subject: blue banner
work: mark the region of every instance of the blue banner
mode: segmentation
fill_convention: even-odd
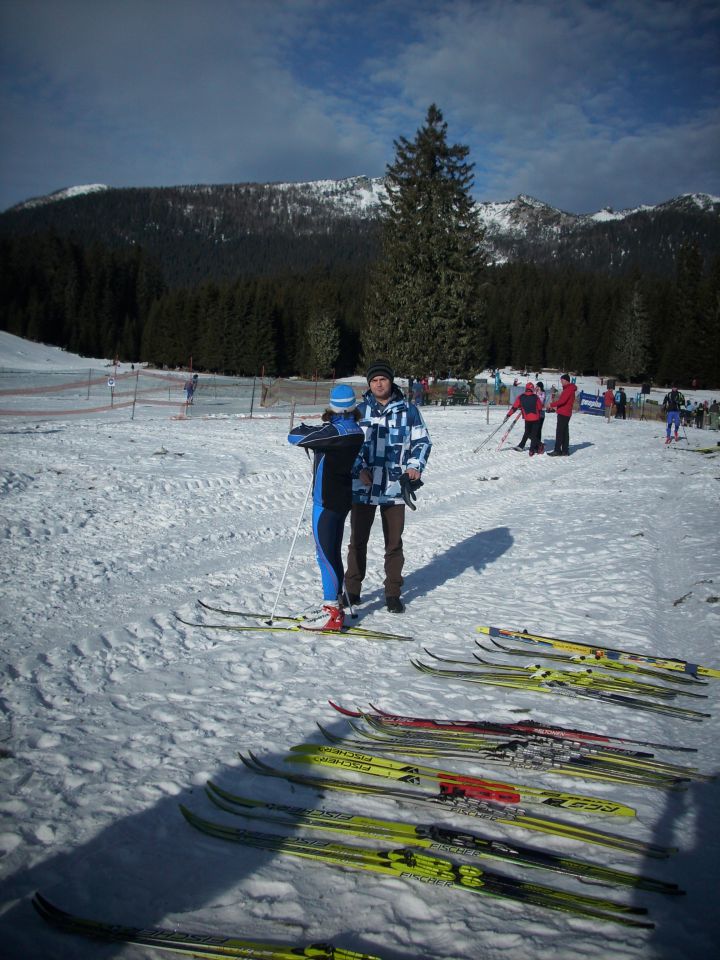
[[[604,406],[604,401],[602,395],[596,395],[579,392],[579,412],[603,416],[605,411]]]

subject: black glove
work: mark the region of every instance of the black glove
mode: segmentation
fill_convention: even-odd
[[[412,510],[416,510],[415,502],[417,498],[414,491],[423,486],[423,481],[419,479],[415,480],[411,480],[408,474],[406,473],[401,476],[400,481],[401,494],[408,507]]]

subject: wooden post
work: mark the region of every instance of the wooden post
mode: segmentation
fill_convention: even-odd
[[[132,409],[131,420],[134,420],[135,411],[137,398],[139,378],[139,369],[136,374],[136,381]]]
[[[256,383],[256,376],[253,379],[253,385],[251,398],[250,413],[250,417],[252,420],[253,414],[254,402]]]

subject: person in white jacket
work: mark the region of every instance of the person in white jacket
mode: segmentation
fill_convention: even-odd
[[[367,545],[378,506],[380,510],[385,544],[384,583],[386,605],[389,612],[400,613],[405,609],[401,600],[404,559],[402,535],[404,528],[406,503],[414,509],[415,490],[422,485],[421,476],[427,462],[432,444],[422,415],[417,406],[408,402],[394,381],[394,370],[385,360],[370,364],[367,373],[368,389],[358,407],[365,440],[353,469],[353,504],[351,510],[351,535],[346,566],[345,581],[349,602],[354,605],[360,602],[362,583],[366,575]]]

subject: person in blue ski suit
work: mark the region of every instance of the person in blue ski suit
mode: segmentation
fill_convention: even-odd
[[[360,601],[361,587],[366,574],[367,546],[376,511],[379,506],[385,543],[384,582],[386,607],[390,612],[401,613],[404,609],[400,596],[403,583],[402,570],[404,563],[402,535],[404,528],[406,503],[415,508],[407,497],[415,498],[407,489],[421,485],[420,477],[426,465],[432,445],[422,414],[417,406],[408,402],[394,381],[394,371],[386,361],[377,361],[370,365],[366,374],[369,387],[358,406],[365,439],[353,469],[353,503],[351,513],[351,536],[348,552],[345,581],[349,601],[354,604]]]
[[[685,399],[682,393],[678,389],[676,384],[673,384],[671,389],[666,395],[663,400],[662,407],[666,414],[666,444],[671,443],[671,435],[674,427],[674,432],[675,440],[679,441],[679,433],[681,422],[681,413],[685,406]]]
[[[364,433],[357,421],[359,417],[355,395],[351,387],[346,384],[338,384],[331,391],[329,404],[319,425],[300,424],[289,433],[288,440],[291,444],[313,451],[313,502],[312,525],[323,590],[323,604],[319,613],[304,620],[301,625],[304,629],[341,629],[344,622],[344,612],[340,596],[343,590],[344,578],[342,547],[344,524],[352,502],[352,468],[364,440]]]

